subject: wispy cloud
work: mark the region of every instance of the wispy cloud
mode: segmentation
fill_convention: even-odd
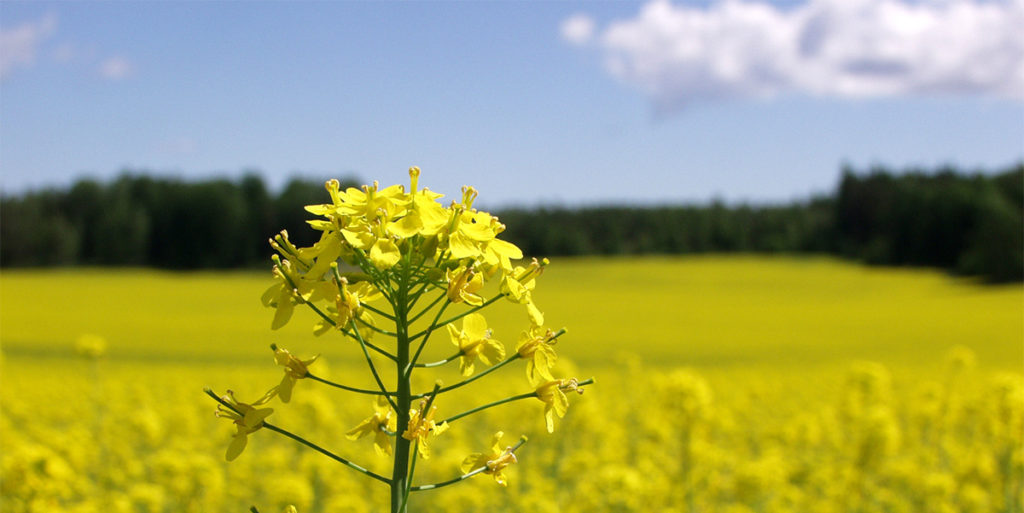
[[[813,0],[787,10],[763,3],[726,0],[705,8],[674,5],[667,0],[654,0],[644,5],[635,18],[615,21],[598,31],[590,18],[578,14],[562,24],[562,38],[575,45],[595,48],[602,54],[607,72],[647,93],[661,110],[674,110],[692,101],[797,93],[841,97],[865,97],[903,95],[985,95],[1024,99],[1024,1],[921,0],[912,3],[896,0]]]
[[[118,56],[114,56],[106,59],[101,62],[99,66],[99,73],[105,78],[112,80],[120,80],[131,76],[134,71],[134,65],[126,58]]]
[[[0,27],[0,80],[8,77],[12,71],[19,67],[31,66],[35,61],[40,45],[55,32],[57,23],[55,15],[47,14],[37,21],[24,23],[9,29]]]
[[[578,45],[584,45],[590,43],[594,33],[595,27],[595,21],[585,14],[579,13],[564,20],[560,28],[561,36],[571,43]]]

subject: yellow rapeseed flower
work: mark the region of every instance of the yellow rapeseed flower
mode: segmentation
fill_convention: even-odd
[[[439,435],[448,429],[448,423],[436,424],[434,417],[437,407],[432,405],[426,413],[422,412],[427,406],[429,400],[425,398],[420,401],[419,408],[410,410],[410,417],[407,428],[402,434],[403,438],[412,441],[417,442],[417,449],[420,456],[425,459],[429,459],[430,453],[428,442],[428,437]]]
[[[475,270],[472,266],[460,266],[453,270],[446,270],[446,279],[448,283],[447,290],[448,299],[453,303],[458,303],[463,302],[475,306],[479,306],[483,304],[483,298],[475,293],[483,287],[483,275]]]
[[[489,454],[481,453],[475,453],[471,454],[464,459],[460,467],[461,471],[465,474],[482,467],[486,468],[483,473],[492,475],[497,483],[503,486],[507,486],[507,479],[503,472],[506,467],[517,462],[517,458],[513,452],[511,445],[502,449],[500,441],[503,436],[503,432],[499,431],[493,437],[491,451]]]
[[[305,378],[308,374],[307,367],[318,359],[319,354],[307,360],[301,360],[290,354],[287,350],[279,348],[274,349],[276,363],[285,368],[285,374],[277,388],[278,395],[282,402],[286,403],[290,402],[293,388],[297,380]]]
[[[560,418],[564,417],[569,405],[565,392],[572,391],[582,394],[584,389],[578,387],[578,381],[575,377],[570,379],[564,379],[552,380],[542,383],[536,387],[536,395],[545,405],[544,413],[547,431],[552,434],[554,427],[554,418],[556,415]]]
[[[528,379],[533,383],[543,380],[550,381],[554,379],[550,372],[557,358],[556,354],[552,346],[556,340],[552,331],[538,326],[532,326],[529,330],[523,331],[520,335],[516,350],[520,357],[526,360],[526,371]]]
[[[485,318],[480,314],[474,313],[466,316],[463,321],[463,327],[461,331],[452,324],[446,325],[452,341],[461,350],[460,363],[460,372],[467,377],[473,373],[475,360],[479,358],[485,365],[493,365],[505,358],[505,349],[501,342],[491,338],[491,331],[488,327]]]
[[[388,431],[394,431],[396,421],[389,403],[385,396],[378,396],[374,403],[374,414],[346,433],[346,437],[350,440],[356,440],[370,434],[374,434],[374,447],[377,453],[382,456],[393,454],[393,448]]]
[[[419,167],[412,167],[409,171],[411,182],[410,192],[407,196],[407,210],[405,215],[387,226],[388,233],[404,239],[420,234],[426,236],[434,236],[449,222],[449,212],[440,204],[436,200],[444,195],[431,192],[427,189],[418,190],[418,179],[420,172]]]
[[[237,430],[226,452],[226,461],[233,461],[242,453],[247,444],[247,435],[263,427],[263,421],[273,412],[273,408],[256,408],[271,400],[277,392],[276,386],[258,400],[250,404],[237,401],[232,391],[228,390],[226,395],[220,398],[231,407],[229,408],[219,404],[215,416],[231,419],[236,426]]]

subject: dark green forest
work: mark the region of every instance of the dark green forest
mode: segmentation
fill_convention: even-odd
[[[1024,281],[1024,163],[995,173],[965,172],[950,167],[936,170],[843,169],[834,193],[783,205],[730,205],[720,202],[671,206],[545,207],[496,211],[508,228],[503,237],[519,245],[525,254],[541,256],[721,253],[719,252],[829,254],[877,265],[933,267],[994,282]],[[0,266],[148,266],[171,269],[263,267],[270,255],[267,239],[284,227],[296,243],[309,245],[316,233],[306,225],[305,205],[329,201],[322,183],[293,178],[279,193],[273,193],[256,173],[238,179],[191,182],[127,172],[112,182],[81,180],[68,189],[49,189],[0,198]]]

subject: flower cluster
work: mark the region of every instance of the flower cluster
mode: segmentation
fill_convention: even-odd
[[[336,383],[309,372],[318,356],[302,360],[273,345],[275,361],[284,368],[284,378],[253,406],[238,403],[228,396],[221,398],[221,415],[235,420],[239,428],[228,457],[234,459],[245,445],[246,435],[267,426],[392,487],[392,511],[406,511],[409,492],[443,487],[479,473],[492,474],[500,485],[508,483],[502,470],[517,461],[514,451],[526,441],[489,454],[475,453],[465,459],[461,476],[448,482],[417,486],[412,484],[416,458],[429,459],[429,440],[443,433],[452,422],[482,410],[525,398],[535,398],[544,404],[545,429],[552,433],[555,417],[565,416],[569,403],[566,392],[579,391],[593,380],[554,377],[552,370],[557,358],[553,345],[566,330],[549,330],[532,294],[549,260],[524,261],[519,247],[498,237],[506,228],[496,216],[474,208],[477,190],[463,186],[461,200],[442,205],[442,196],[418,185],[420,169],[410,168],[410,187],[371,185],[343,190],[336,179],[325,183],[330,202],[305,207],[318,218],[307,223],[321,235],[311,247],[296,247],[285,230],[269,241],[274,250],[273,283],[262,296],[263,305],[275,309],[271,329],[280,329],[292,319],[297,306],[315,313],[313,332],[317,336],[333,331],[359,346],[378,388],[364,389]],[[288,403],[298,380],[305,379],[354,393],[375,395],[372,415],[346,433],[352,441],[372,434],[376,453],[395,458],[391,478],[376,474],[293,434],[264,422],[271,409],[253,409],[275,396]],[[529,392],[471,408],[443,420],[434,419],[443,393],[466,385],[518,360],[524,360]],[[508,356],[501,337],[495,336],[481,310],[502,299],[523,306],[528,326],[519,334],[517,349]],[[415,393],[411,388],[413,372],[457,361],[464,381],[445,387],[439,383],[432,392]],[[432,335],[443,328],[457,352],[439,362],[418,361]],[[384,358],[399,377],[393,386],[386,386],[378,369]],[[426,329],[413,330],[414,322],[433,317]],[[484,290],[497,290],[491,298],[485,297]]]

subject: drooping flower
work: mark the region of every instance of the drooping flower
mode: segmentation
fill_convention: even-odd
[[[233,421],[237,428],[236,432],[226,452],[226,461],[233,461],[242,453],[247,444],[247,436],[262,427],[265,419],[273,412],[273,408],[256,408],[267,403],[277,394],[276,386],[258,400],[250,404],[237,401],[234,397],[234,393],[230,390],[220,399],[230,406],[219,405],[215,415],[223,418],[227,418]]]
[[[264,306],[276,308],[271,328],[275,330],[280,328],[287,324],[293,314],[295,305],[305,302],[315,302],[329,297],[333,286],[330,282],[317,280],[307,280],[292,264],[290,260],[282,260],[274,254],[275,265],[272,272],[276,281],[263,293],[261,300]]]
[[[560,418],[564,417],[569,405],[565,392],[572,391],[582,394],[584,390],[578,386],[578,381],[575,377],[570,379],[562,379],[552,380],[542,383],[536,387],[536,396],[545,404],[544,413],[547,431],[552,434],[554,427],[554,419],[556,415]]]
[[[503,432],[499,431],[493,436],[492,445],[490,453],[475,453],[471,454],[464,459],[460,467],[461,471],[465,474],[482,467],[486,468],[483,473],[492,475],[497,483],[502,486],[507,486],[507,479],[503,472],[506,467],[517,462],[517,459],[513,451],[511,445],[502,449],[500,441],[503,436]]]
[[[538,309],[533,301],[532,292],[536,284],[536,278],[542,274],[545,266],[549,263],[547,259],[540,261],[534,258],[527,267],[517,266],[510,271],[505,273],[502,280],[501,291],[509,301],[525,305],[532,324],[539,325],[544,323],[543,313]]]
[[[430,453],[428,442],[428,437],[439,435],[448,429],[448,423],[436,424],[434,419],[437,407],[433,405],[429,405],[429,410],[425,412],[423,410],[427,408],[429,401],[426,397],[420,401],[418,409],[410,410],[410,417],[407,428],[402,434],[403,438],[412,441],[417,442],[417,450],[420,456],[424,459],[429,459]]]
[[[529,330],[523,331],[520,335],[516,350],[520,357],[526,360],[526,371],[529,382],[534,383],[542,380],[549,381],[554,379],[550,372],[557,358],[556,354],[552,346],[556,342],[555,333],[539,326],[532,326]]]
[[[376,453],[382,456],[393,454],[393,448],[388,432],[394,432],[396,422],[390,405],[385,396],[378,396],[374,402],[374,414],[346,433],[346,437],[350,440],[356,440],[370,434],[374,434],[374,446]]]
[[[287,350],[274,346],[275,360],[277,364],[285,367],[285,374],[277,388],[278,395],[283,403],[290,402],[293,388],[297,380],[305,378],[308,374],[308,367],[319,358],[319,354],[307,360],[301,360],[292,355]]]
[[[452,341],[461,350],[460,363],[460,371],[466,377],[473,373],[475,360],[479,358],[485,365],[493,365],[505,358],[505,349],[501,342],[491,338],[491,331],[487,326],[486,319],[480,314],[475,313],[464,316],[462,331],[451,324],[446,325]]]

